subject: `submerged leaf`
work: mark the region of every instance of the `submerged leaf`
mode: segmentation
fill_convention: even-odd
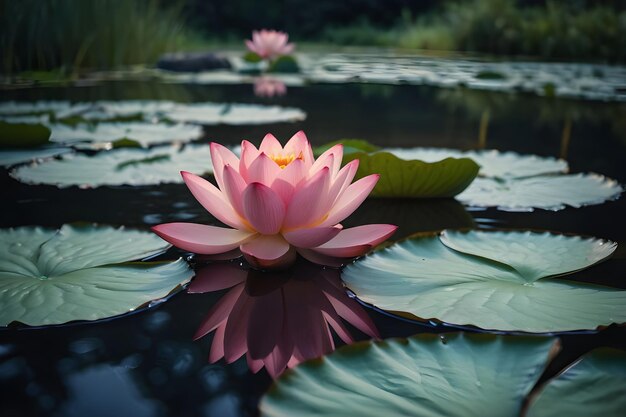
[[[58,324],[76,320],[95,320],[128,312],[152,300],[166,296],[176,287],[189,281],[193,273],[182,258],[174,262],[158,263],[126,263],[133,260],[146,258],[164,251],[169,245],[151,233],[102,226],[76,227],[65,225],[59,230],[26,227],[0,230],[0,302],[3,306],[0,312],[0,326],[5,326],[15,321],[30,325]]]
[[[345,283],[362,300],[383,309],[423,319],[433,319],[456,325],[471,325],[490,330],[517,331],[540,333],[593,329],[614,323],[626,323],[626,291],[577,282],[551,278],[585,268],[610,256],[616,247],[616,243],[598,239],[529,232],[474,232],[464,233],[446,232],[441,236],[419,237],[402,242],[375,253],[347,267],[341,276]]]
[[[360,160],[356,178],[361,178],[371,174],[380,174],[380,179],[371,195],[377,197],[441,198],[446,197],[452,197],[461,192],[472,182],[478,173],[479,168],[477,164],[471,160],[466,158],[458,159],[448,158],[438,162],[431,163],[419,161],[406,161],[386,152],[378,152],[373,154],[357,153],[346,155],[343,161],[348,162],[354,159]]]

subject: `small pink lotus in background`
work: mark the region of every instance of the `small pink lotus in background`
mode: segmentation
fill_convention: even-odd
[[[264,368],[274,378],[303,361],[330,353],[336,348],[331,328],[345,344],[353,343],[355,339],[344,322],[373,338],[380,337],[376,327],[362,306],[355,300],[349,297],[342,285],[339,271],[319,267],[306,262],[299,263],[290,271],[271,274],[245,270],[238,265],[229,262],[209,264],[198,269],[196,276],[188,288],[188,293],[206,293],[231,288],[213,306],[195,333],[196,340],[214,331],[208,361],[214,363],[223,358],[230,364],[245,355],[250,369],[254,374]]]
[[[286,33],[274,30],[268,30],[264,29],[259,31],[253,31],[252,40],[245,40],[245,44],[250,51],[257,54],[263,59],[271,60],[284,55],[288,55],[295,49],[295,44],[291,43],[288,43],[288,36]]]
[[[390,224],[373,224],[344,229],[340,223],[361,205],[378,181],[380,175],[372,174],[351,184],[360,162],[356,159],[341,168],[343,145],[332,146],[315,161],[312,149],[304,133],[300,130],[283,147],[273,135],[267,134],[258,149],[245,139],[241,146],[241,159],[225,147],[216,143],[210,144],[215,179],[220,189],[204,179],[188,172],[181,173],[186,184],[196,199],[214,216],[232,229],[192,223],[168,223],[155,226],[151,229],[161,237],[179,248],[199,254],[214,255],[228,252],[231,258],[239,256],[238,248],[249,263],[259,269],[287,268],[295,261],[298,253],[313,262],[333,266],[340,266],[343,259],[362,255],[392,235],[398,227]]]
[[[265,97],[270,98],[276,96],[281,96],[285,95],[287,91],[287,87],[282,81],[269,77],[260,77],[254,80],[254,94],[259,97]]]

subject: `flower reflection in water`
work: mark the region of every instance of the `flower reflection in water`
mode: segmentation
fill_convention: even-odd
[[[194,280],[188,289],[188,293],[202,293],[230,289],[211,309],[194,336],[196,340],[214,331],[209,357],[211,364],[223,358],[230,364],[245,354],[250,370],[255,373],[264,367],[274,379],[288,367],[292,367],[303,361],[321,356],[335,350],[335,345],[331,328],[342,341],[349,344],[355,341],[344,321],[371,337],[379,338],[376,327],[361,305],[347,295],[341,283],[339,269],[326,269],[302,260],[288,271],[272,273],[244,269],[236,263],[213,263],[199,269]]]
[[[277,96],[284,96],[287,92],[287,88],[285,84],[281,81],[277,79],[263,76],[255,79],[254,84],[254,94],[258,97],[271,98]]]

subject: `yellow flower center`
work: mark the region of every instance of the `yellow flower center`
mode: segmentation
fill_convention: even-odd
[[[283,169],[292,162],[297,159],[303,159],[303,156],[301,151],[300,153],[297,157],[294,153],[284,154],[271,154],[269,155],[272,160],[282,169]]]

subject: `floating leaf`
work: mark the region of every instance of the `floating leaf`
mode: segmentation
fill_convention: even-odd
[[[184,260],[164,263],[124,263],[137,259],[142,259],[163,252],[169,245],[151,233],[106,227],[74,227],[66,225],[58,230],[27,227],[11,229],[0,229],[0,314],[0,326],[5,326],[15,321],[30,325],[58,324],[76,320],[95,320],[128,312],[152,300],[166,296],[176,287],[189,281],[193,274]]]
[[[566,161],[550,157],[542,157],[535,155],[521,155],[514,152],[501,152],[497,150],[465,151],[441,148],[388,148],[384,149],[402,159],[411,160],[421,160],[427,162],[435,162],[449,157],[456,158],[469,158],[475,161],[480,167],[479,175],[483,177],[500,178],[519,178],[545,174],[564,173],[568,171],[568,165]]]
[[[147,146],[174,141],[181,142],[187,142],[200,138],[203,133],[203,127],[185,124],[170,125],[161,123],[156,124],[139,122],[141,123],[100,123],[94,126],[81,123],[74,127],[59,124],[51,125],[52,131],[51,141],[65,143],[72,143],[84,141],[91,142],[90,147],[102,147],[123,138],[131,139],[143,146]]]
[[[500,181],[487,178],[477,178],[464,192],[457,196],[460,201],[467,205],[478,207],[487,207],[494,206],[501,210],[508,211],[531,211],[535,208],[557,211],[570,206],[576,208],[589,205],[600,204],[618,198],[624,189],[617,181],[595,174],[576,174],[570,175],[540,176]]]
[[[479,166],[469,158],[458,159],[448,158],[439,162],[431,163],[419,161],[406,161],[386,152],[378,152],[373,154],[359,153],[348,154],[344,158],[345,163],[356,158],[360,160],[356,178],[360,178],[372,174],[380,174],[380,179],[371,195],[375,197],[395,197],[430,198],[451,197],[463,191],[474,179],[478,172]]]
[[[227,104],[205,103],[195,103],[186,105],[178,105],[166,114],[166,118],[173,121],[195,123],[206,125],[226,124],[235,125],[260,124],[284,122],[292,122],[301,121],[306,118],[306,114],[301,110],[294,108],[288,108],[277,106],[270,106],[254,104]]]
[[[435,335],[421,334],[405,339],[396,339],[379,342],[363,342],[343,347],[324,357],[306,362],[283,374],[261,400],[261,415],[265,417],[300,416],[363,416],[426,416],[431,417],[448,416],[491,417],[528,415],[528,417],[595,416],[621,417],[626,406],[626,352],[614,350],[597,350],[553,380],[549,380],[525,415],[521,410],[537,384],[554,348],[554,339],[544,338],[457,334]]]
[[[41,124],[9,123],[0,120],[0,147],[19,148],[24,148],[35,147],[47,144],[49,140],[51,132],[49,128]]]
[[[168,146],[156,147],[148,150],[127,148],[98,153],[92,156],[76,153],[63,155],[60,159],[45,161],[39,164],[18,167],[11,172],[12,176],[20,181],[31,184],[51,184],[62,188],[72,186],[79,186],[83,188],[95,187],[105,185],[131,185],[135,186],[165,183],[182,183],[180,171],[185,170],[199,174],[212,173],[210,147],[206,145],[188,145],[183,148],[176,146]]]
[[[586,356],[578,363],[551,381],[533,402],[526,417],[585,417],[599,415],[606,417],[622,417],[626,408],[626,352],[617,350],[605,348],[596,350]]]
[[[276,73],[299,73],[300,69],[296,60],[291,56],[282,56],[271,62],[267,72]]]
[[[362,152],[371,153],[380,150],[381,148],[368,142],[369,141],[358,139],[341,139],[336,141],[330,142],[320,146],[314,148],[314,155],[317,157],[327,150],[334,146],[338,144],[343,144],[343,149],[344,155],[351,153]]]
[[[12,120],[22,120],[15,117],[28,117],[30,121],[34,115],[50,115],[53,121],[67,121],[65,128],[84,122],[123,121],[137,121],[142,120],[151,121],[158,119],[182,122],[190,122],[208,125],[226,124],[241,125],[300,121],[306,119],[306,115],[301,109],[253,104],[223,103],[204,102],[187,104],[169,101],[149,100],[129,100],[125,101],[100,101],[81,103],[57,102],[0,102],[0,118]]]
[[[553,278],[585,268],[611,255],[617,246],[613,242],[592,238],[584,238],[533,232],[476,232],[460,233],[448,231],[441,236],[418,237],[394,245],[356,262],[345,269],[342,278],[346,284],[359,298],[380,308],[416,318],[437,320],[456,325],[471,325],[491,330],[535,332],[535,333],[573,331],[626,322],[626,291]]]
[[[370,417],[389,416],[440,416],[495,417],[519,415],[523,397],[528,394],[542,373],[554,340],[549,338],[511,337],[455,334],[442,336],[423,334],[404,339],[398,339],[379,342],[363,342],[343,347],[324,357],[306,362],[285,373],[262,399],[260,406],[262,416],[351,416]]]
[[[257,54],[253,52],[248,52],[243,56],[243,60],[247,62],[253,63],[257,63],[262,61],[262,58]]]
[[[30,162],[36,160],[44,159],[71,152],[71,149],[63,147],[45,147],[26,150],[0,150],[0,166],[7,167],[22,163]]]

